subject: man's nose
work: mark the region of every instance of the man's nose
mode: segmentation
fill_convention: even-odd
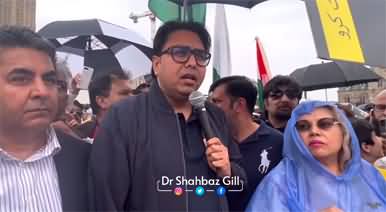
[[[47,83],[43,80],[39,78],[40,79],[35,79],[33,85],[32,92],[32,96],[35,97],[47,97],[50,91],[50,90],[54,89],[58,89],[55,87],[56,88],[47,85]]]
[[[195,56],[192,54],[191,53],[186,63],[185,62],[185,66],[196,66],[197,64]]]

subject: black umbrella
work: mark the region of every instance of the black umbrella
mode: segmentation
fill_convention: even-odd
[[[143,38],[135,32],[120,26],[109,23],[102,20],[94,19],[90,19],[88,20],[58,21],[50,23],[39,30],[39,34],[50,40],[56,47],[58,51],[79,55],[84,57],[84,65],[94,68],[94,76],[96,76],[98,72],[104,72],[111,69],[123,69],[120,60],[116,56],[119,52],[126,48],[131,48],[136,50],[143,54],[143,60],[139,60],[137,55],[135,59],[129,58],[125,58],[126,61],[132,59],[133,63],[149,62],[152,55],[152,50],[149,43]],[[150,67],[145,70],[129,70],[136,72],[142,72],[146,74],[150,72]],[[138,73],[133,74],[138,76]]]
[[[306,91],[321,89],[340,87],[350,86],[352,85],[376,81],[382,78],[369,69],[361,65],[352,63],[340,62],[329,62],[327,63],[317,64],[298,69],[291,73],[290,76],[294,78],[302,87]]]
[[[188,5],[192,4],[207,3],[213,3],[228,4],[235,5],[248,8],[251,8],[257,4],[258,4],[267,0],[170,0],[168,1],[172,1],[181,5],[185,4],[184,3]]]

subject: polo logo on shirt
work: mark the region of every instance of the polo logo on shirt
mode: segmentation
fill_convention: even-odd
[[[267,149],[263,149],[261,153],[260,154],[261,158],[261,162],[259,166],[258,167],[258,171],[262,174],[268,173],[266,172],[268,171],[270,164],[270,160],[268,158],[268,153]],[[268,149],[270,149],[269,147]]]

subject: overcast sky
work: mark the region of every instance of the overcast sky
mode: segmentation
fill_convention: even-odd
[[[297,68],[320,62],[317,58],[307,14],[304,2],[299,0],[270,0],[256,6],[250,10],[244,8],[233,6],[226,6],[226,12],[228,25],[232,63],[232,74],[244,75],[256,80],[257,72],[255,42],[254,38],[258,36],[263,44],[272,74],[273,75],[281,74],[288,75]],[[139,13],[147,11],[147,0],[37,0],[37,14],[36,18],[37,30],[50,22],[58,20],[68,20],[97,18],[126,27],[137,32],[150,41],[150,22],[147,18],[141,19],[135,25],[129,18],[130,12]],[[213,4],[208,7],[206,26],[213,36],[215,8]],[[211,82],[211,67],[208,67],[207,76],[200,90],[206,93]],[[309,92],[308,97],[312,99],[325,99],[324,90]],[[328,96],[328,100],[337,100],[336,89],[329,89]]]

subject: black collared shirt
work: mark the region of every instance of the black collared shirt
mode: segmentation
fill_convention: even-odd
[[[246,208],[249,201],[261,180],[280,162],[282,158],[283,138],[282,134],[276,130],[268,126],[263,121],[259,121],[260,127],[252,134],[239,144],[240,151],[243,157],[241,165],[247,173],[248,187],[241,193],[228,193],[228,200],[230,211],[244,211]]]
[[[266,125],[267,125],[272,128],[275,129],[284,134],[285,128],[285,126],[283,127],[276,128],[270,123],[268,119],[266,120],[265,121]]]
[[[186,174],[188,179],[194,179],[195,177],[207,179],[217,179],[216,175],[210,168],[207,161],[205,153],[206,149],[203,138],[201,127],[196,110],[193,110],[191,115],[187,121],[185,121],[184,115],[178,112],[178,117],[180,125],[183,145],[185,163],[186,167]],[[189,211],[195,211],[199,210],[210,211],[219,211],[220,209],[219,198],[216,194],[216,192],[207,192],[202,196],[197,196],[195,193],[196,186],[188,186],[188,189],[193,190],[192,192],[188,192],[189,198]],[[214,188],[202,185],[203,186],[205,190]]]

